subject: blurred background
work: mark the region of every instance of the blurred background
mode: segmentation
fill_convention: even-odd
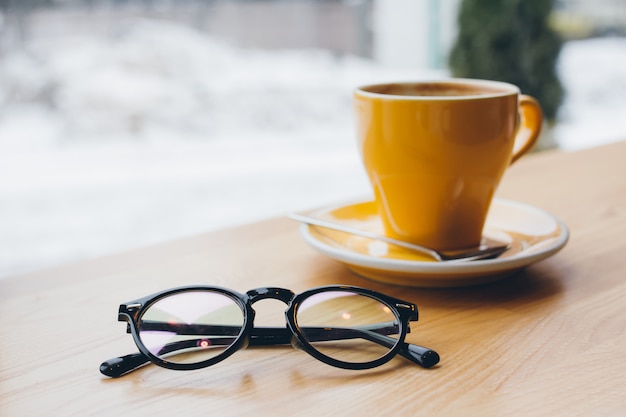
[[[549,118],[538,150],[558,147],[570,151],[626,138],[626,0],[282,0],[0,0],[0,277],[125,250],[238,224],[371,195],[354,142],[351,90],[358,85],[377,82],[463,76],[506,80],[521,85],[523,92],[538,97]]]

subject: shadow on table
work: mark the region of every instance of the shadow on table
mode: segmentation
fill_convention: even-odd
[[[376,282],[354,275],[350,280],[350,284],[367,287],[417,303],[420,308],[437,308],[470,309],[478,307],[485,308],[493,307],[500,308],[504,307],[509,308],[524,307],[553,301],[560,297],[563,291],[563,271],[552,268],[546,264],[529,267],[493,283],[468,287],[432,289],[393,286]]]

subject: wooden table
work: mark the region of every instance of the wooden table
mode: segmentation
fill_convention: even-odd
[[[312,250],[300,238],[297,225],[283,217],[0,281],[0,416],[172,415],[290,415],[339,416],[343,415],[600,416],[626,416],[626,141],[574,153],[554,151],[527,156],[509,170],[498,196],[531,204],[554,213],[570,226],[571,240],[561,252],[504,281],[480,287],[446,290],[409,289],[374,283],[353,275],[342,265]],[[287,287],[297,292],[320,284],[341,283],[365,286],[418,303],[420,318],[408,340],[437,349],[442,358],[440,365],[427,371],[399,357],[385,366],[369,371],[350,371],[332,368],[289,346],[247,349],[211,368],[189,372],[170,371],[151,365],[117,380],[101,376],[97,369],[103,360],[136,351],[131,337],[117,320],[117,304],[166,288],[195,283],[223,285],[241,291],[268,285]],[[256,305],[259,317],[283,314],[283,304],[266,300]]]

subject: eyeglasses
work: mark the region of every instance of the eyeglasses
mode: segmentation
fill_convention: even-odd
[[[192,370],[206,367],[224,360],[238,350],[249,346],[292,344],[295,348],[303,350],[320,361],[339,368],[359,370],[380,366],[398,354],[426,368],[432,367],[439,362],[439,355],[433,350],[405,342],[405,335],[410,332],[409,321],[418,321],[417,305],[370,290],[349,286],[327,286],[311,289],[298,295],[287,289],[270,287],[251,290],[244,294],[223,288],[210,286],[192,286],[170,289],[119,305],[118,321],[127,321],[127,332],[131,333],[140,352],[108,360],[101,364],[100,371],[106,376],[119,377],[151,362],[162,367],[177,370]],[[286,303],[286,327],[254,327],[255,310],[251,306],[262,299],[276,299]]]

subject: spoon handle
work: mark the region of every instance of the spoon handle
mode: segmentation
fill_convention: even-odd
[[[436,251],[422,246],[391,238],[371,232],[316,218],[295,213],[291,213],[287,216],[294,220],[307,224],[326,228],[359,236],[385,242],[424,254],[425,254],[439,261],[444,261],[443,257]]]

